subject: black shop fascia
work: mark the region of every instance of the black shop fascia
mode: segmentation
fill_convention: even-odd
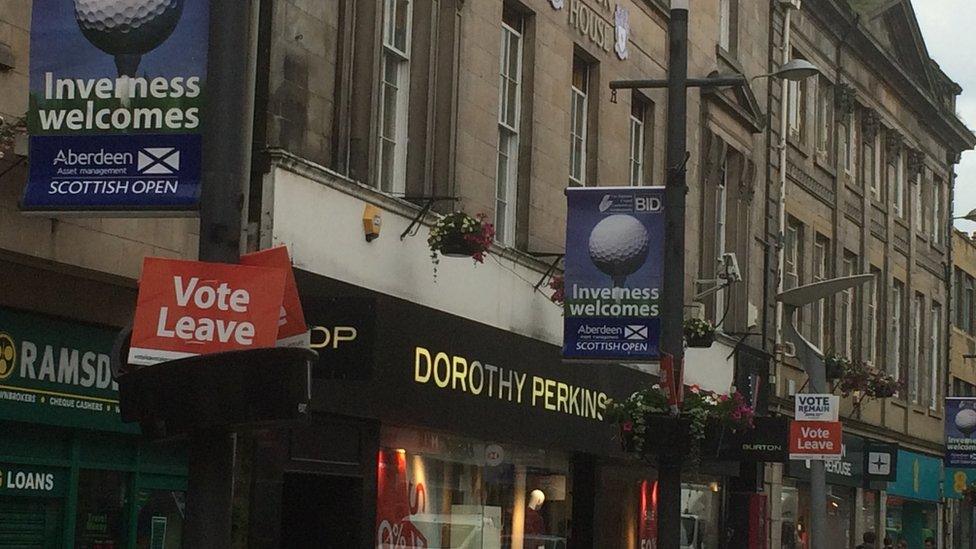
[[[458,433],[484,439],[546,445],[572,452],[611,455],[621,452],[614,425],[604,420],[609,399],[620,400],[654,380],[648,374],[620,365],[563,363],[558,346],[420,305],[298,270],[296,274],[313,347],[321,355],[313,379],[312,412],[370,419]]]

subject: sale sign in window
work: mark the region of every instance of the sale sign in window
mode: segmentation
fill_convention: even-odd
[[[145,365],[202,354],[276,346],[288,270],[283,268],[248,266],[155,258],[145,258],[141,279],[129,357],[130,364]]]

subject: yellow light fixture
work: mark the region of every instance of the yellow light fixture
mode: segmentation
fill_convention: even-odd
[[[363,216],[362,216],[364,232],[366,241],[369,242],[379,237],[382,223],[381,216],[381,210],[373,204],[367,204],[364,209]]]

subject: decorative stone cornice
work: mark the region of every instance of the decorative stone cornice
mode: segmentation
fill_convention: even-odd
[[[907,160],[906,165],[907,175],[910,181],[917,178],[922,172],[924,168],[924,154],[920,150],[912,148],[907,148]]]
[[[840,83],[835,86],[835,106],[838,114],[849,116],[855,112],[857,106],[856,95],[856,91],[854,87],[846,83]]]
[[[885,154],[889,162],[893,161],[899,153],[904,143],[904,137],[898,132],[895,130],[889,129],[885,131]]]
[[[872,109],[868,108],[864,108],[862,115],[862,133],[864,140],[873,141],[878,134],[880,127],[880,115]]]

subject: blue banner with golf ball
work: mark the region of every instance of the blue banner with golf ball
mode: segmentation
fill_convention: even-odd
[[[589,359],[630,361],[656,359],[659,355],[661,285],[663,281],[664,187],[602,187],[580,188],[573,187],[566,190],[568,202],[564,290],[564,333],[563,356],[569,359]]]
[[[140,215],[197,209],[202,167],[201,111],[204,102],[209,36],[209,0],[65,0],[33,2],[30,42],[30,94],[27,118],[30,148],[29,178],[20,205],[25,212],[120,212]]]
[[[945,442],[946,446],[945,463],[946,467],[965,468],[976,468],[976,397],[947,397],[945,408]]]

